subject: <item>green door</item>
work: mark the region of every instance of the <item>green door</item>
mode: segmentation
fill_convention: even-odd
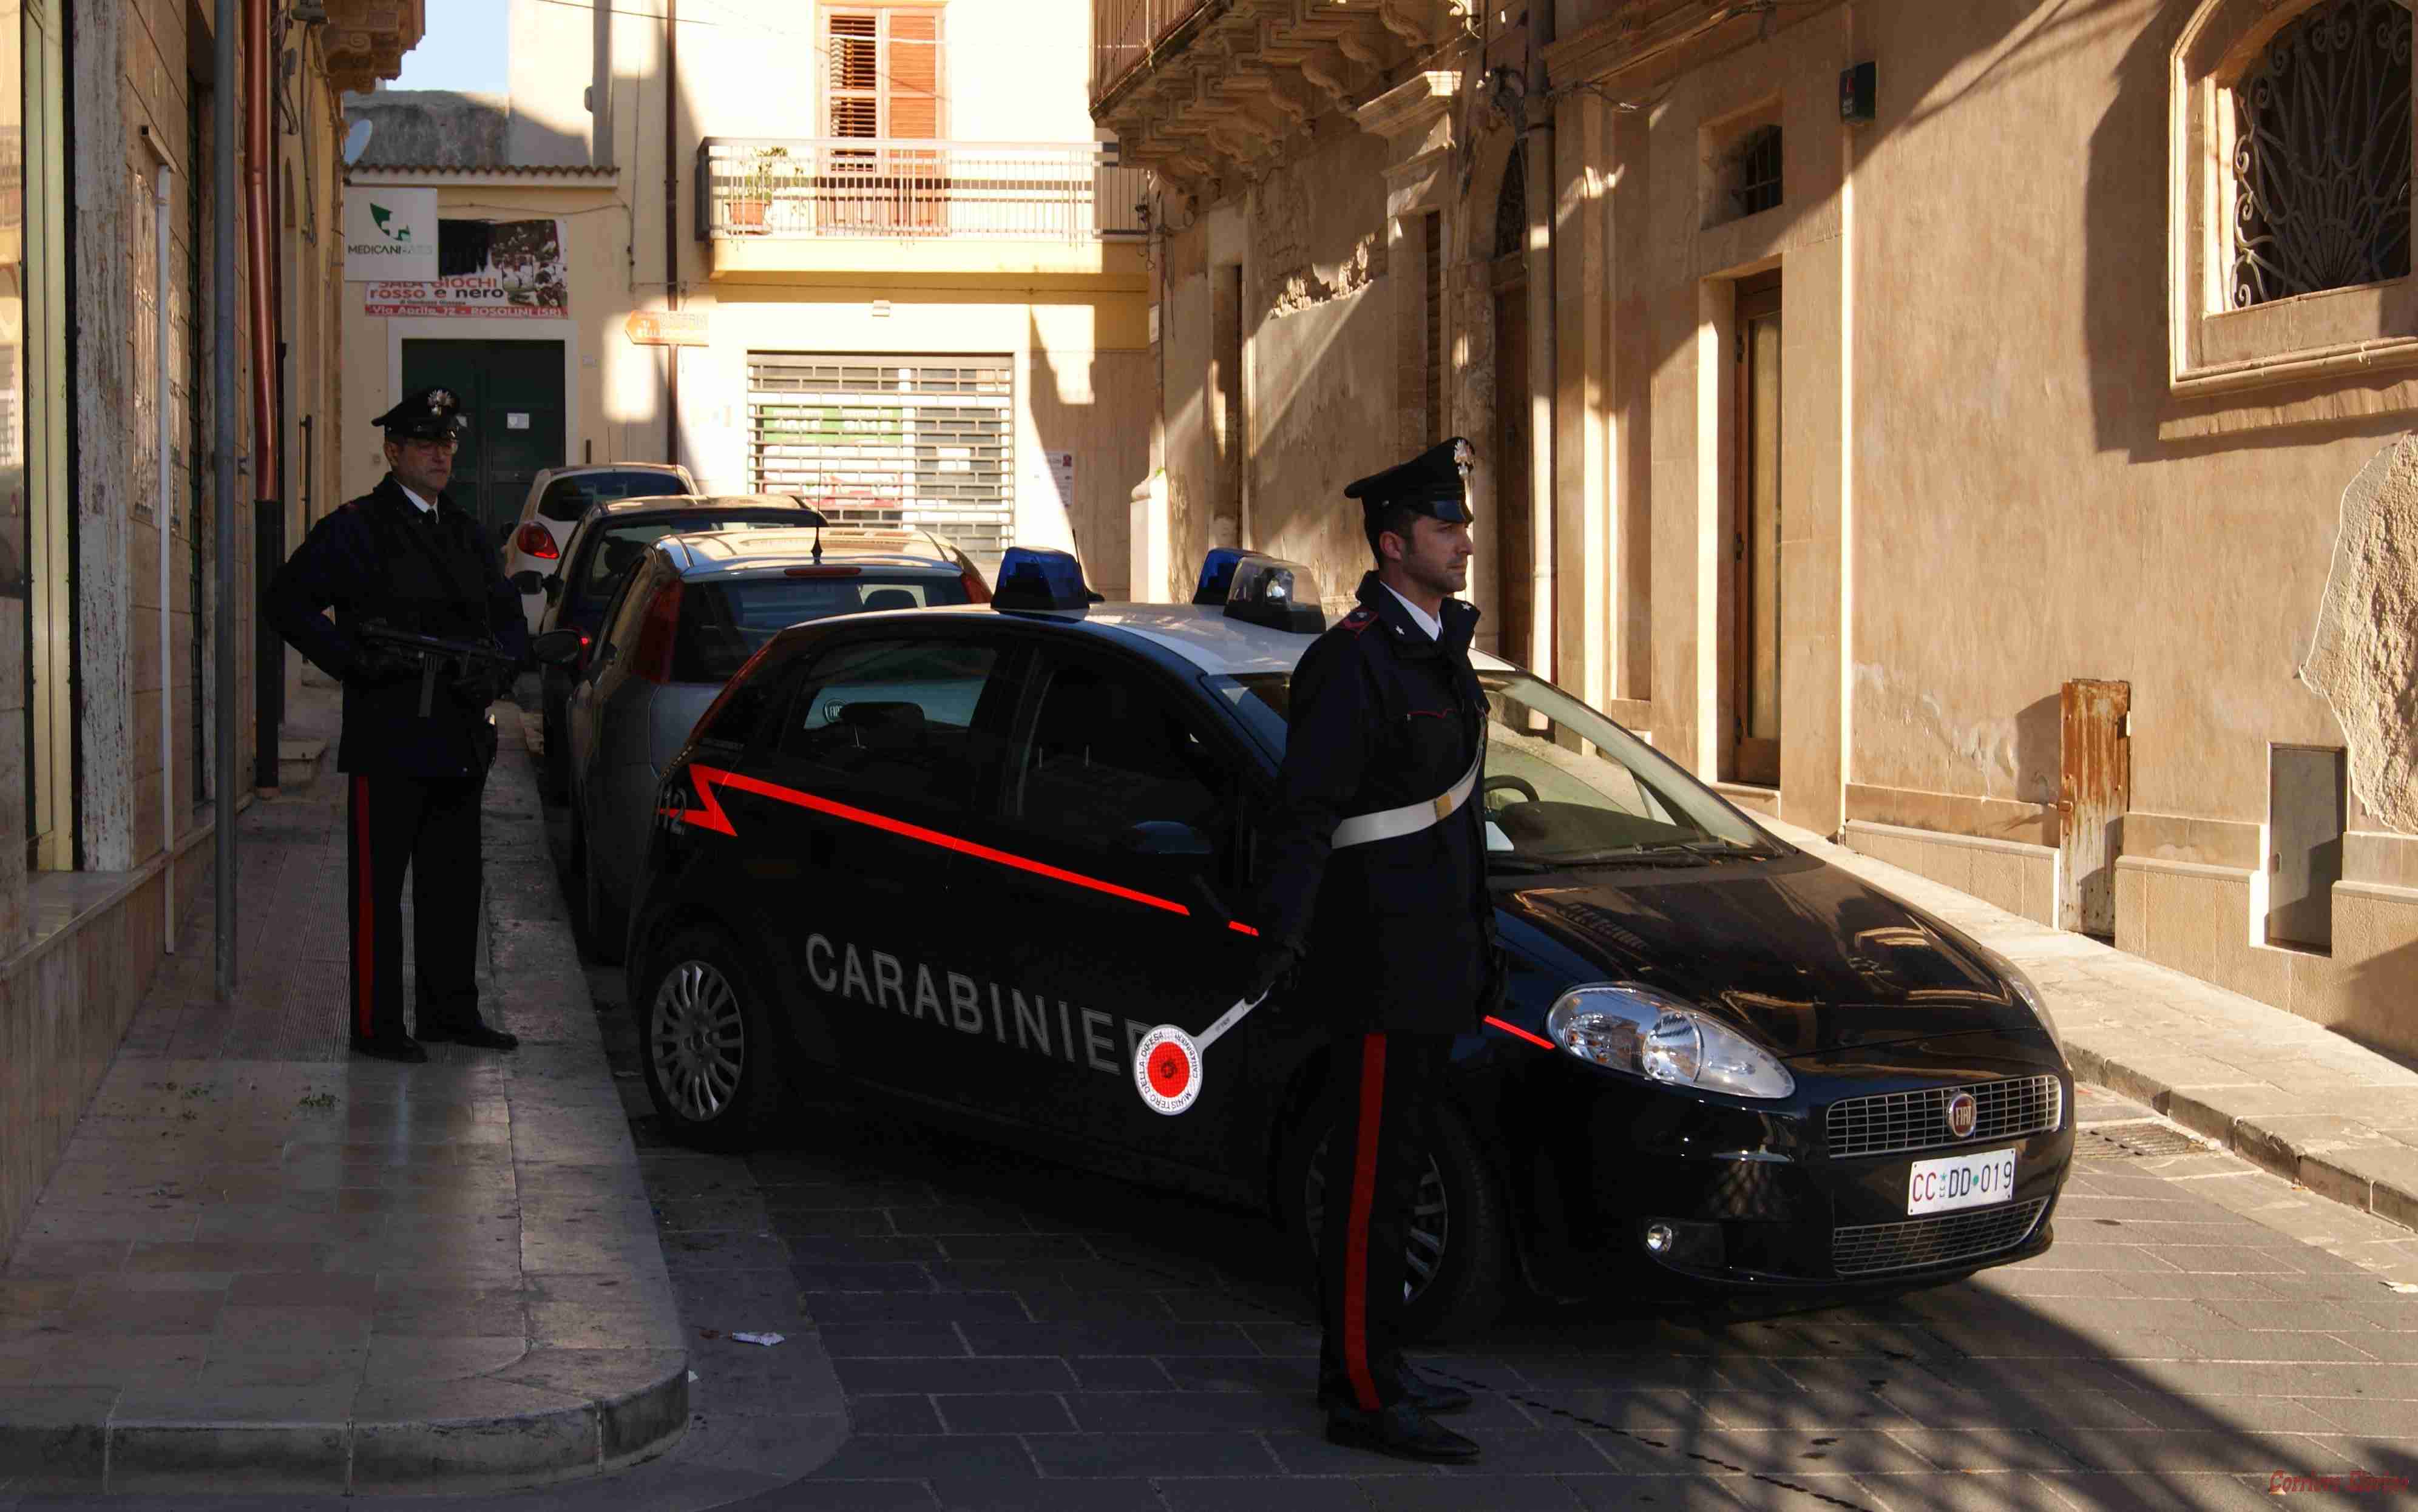
[[[563,345],[553,340],[406,340],[402,344],[403,392],[440,386],[454,390],[470,423],[463,436],[448,495],[481,520],[489,542],[499,542],[503,529],[516,520],[537,472],[565,464]]]

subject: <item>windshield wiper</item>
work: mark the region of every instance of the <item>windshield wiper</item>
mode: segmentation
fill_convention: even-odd
[[[1498,869],[1523,874],[1539,874],[1558,869],[1561,863],[1498,852],[1492,852],[1487,855],[1487,866],[1490,871]]]

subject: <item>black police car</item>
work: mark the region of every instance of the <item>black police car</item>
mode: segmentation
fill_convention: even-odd
[[[765,1127],[797,1082],[844,1077],[1078,1165],[1274,1208],[1300,1235],[1315,1234],[1325,1046],[1311,1006],[1267,1005],[1204,1050],[1197,1102],[1164,1117],[1140,1096],[1131,1054],[1155,1024],[1199,1032],[1228,1007],[1249,951],[1254,814],[1267,800],[1286,733],[1286,688],[1318,595],[1298,568],[1221,553],[1193,605],[1091,605],[1071,557],[1012,551],[990,605],[851,617],[783,631],[730,683],[666,774],[634,921],[630,980],[651,1098],[672,1130],[705,1144],[740,1144]],[[1477,658],[1492,716],[1483,799],[1501,938],[1515,962],[1508,1004],[1457,1045],[1449,1108],[1434,1131],[1411,1254],[1414,1324],[1430,1330],[1481,1319],[1509,1284],[1575,1297],[1656,1276],[1690,1286],[1816,1291],[1930,1282],[2042,1253],[2073,1150],[2072,1077],[2034,988],[2013,967],[1944,924],[1774,838],[1651,748],[1563,692],[1497,659]]]

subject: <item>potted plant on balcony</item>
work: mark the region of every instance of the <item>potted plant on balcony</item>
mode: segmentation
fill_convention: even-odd
[[[763,235],[773,194],[772,183],[776,172],[773,160],[787,160],[788,148],[778,145],[757,146],[743,175],[735,182],[726,202],[727,208],[727,224],[732,232]]]

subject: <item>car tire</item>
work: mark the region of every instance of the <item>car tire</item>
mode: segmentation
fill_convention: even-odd
[[[1461,1116],[1449,1107],[1435,1109],[1429,1171],[1421,1185],[1421,1205],[1441,1204],[1429,1223],[1414,1226],[1411,1291],[1404,1316],[1405,1336],[1413,1339],[1457,1339],[1481,1332],[1504,1306],[1507,1260],[1504,1203],[1497,1179]],[[1321,1162],[1332,1122],[1326,1098],[1320,1097],[1292,1141],[1278,1178],[1283,1220],[1315,1272],[1323,1182]],[[1423,1283],[1417,1275],[1424,1258],[1430,1270]]]
[[[686,1144],[724,1151],[744,1149],[760,1140],[780,1109],[787,1093],[786,1065],[772,1031],[771,1006],[737,949],[719,929],[694,926],[681,931],[652,953],[636,1000],[641,1063],[648,1092],[665,1130]]]

